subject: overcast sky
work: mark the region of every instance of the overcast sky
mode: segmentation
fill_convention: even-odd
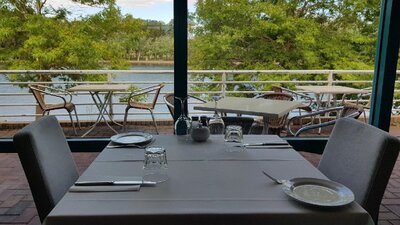
[[[130,14],[138,18],[146,19],[159,20],[163,21],[167,23],[172,19],[173,15],[173,0],[117,0],[117,5],[120,6],[121,10],[123,14]],[[102,9],[91,7],[75,3],[69,0],[48,0],[49,4],[56,8],[61,7],[65,7],[72,13],[71,17],[76,17],[83,16],[96,13]],[[188,0],[189,7],[189,11],[194,12],[194,2],[197,0]]]

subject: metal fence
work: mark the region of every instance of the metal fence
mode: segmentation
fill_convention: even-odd
[[[40,84],[57,86],[64,88],[80,84],[106,84],[110,83],[129,84],[139,87],[144,87],[164,82],[167,86],[161,91],[161,96],[173,91],[173,70],[0,70],[0,120],[5,121],[31,121],[37,116],[35,112],[36,101],[28,90],[27,85],[36,83]],[[268,85],[276,84],[293,86],[298,85],[341,85],[363,87],[371,87],[373,74],[373,70],[189,70],[189,92],[205,98],[214,95],[230,96],[235,95],[254,95],[268,91]],[[94,119],[98,112],[88,93],[75,93],[73,101],[77,107],[79,116],[83,116],[88,120]],[[67,81],[57,78],[61,75],[73,75],[77,76],[104,75],[106,81]],[[118,101],[120,96],[128,94],[128,92],[117,92],[113,98],[113,114],[118,118],[122,117],[126,103]],[[157,118],[171,118],[162,98],[159,98],[155,113]],[[35,76],[44,75],[52,77],[51,81],[45,82],[37,82],[23,81],[24,76]],[[129,114],[146,120],[147,112],[133,110]],[[400,98],[396,94],[400,89],[395,89],[394,105],[400,102]],[[11,82],[6,78],[11,74],[20,80]],[[67,116],[62,110],[51,114],[61,116]],[[314,77],[310,79],[304,79],[305,75]],[[194,103],[190,102],[190,110]],[[396,86],[400,83],[396,80]],[[367,98],[360,101],[368,101]],[[394,111],[399,111],[394,107]]]

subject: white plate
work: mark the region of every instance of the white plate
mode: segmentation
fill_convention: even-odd
[[[136,132],[131,132],[127,133],[123,133],[115,135],[111,137],[111,141],[114,143],[123,145],[130,144],[136,144],[140,145],[141,144],[145,144],[151,141],[152,141],[153,137],[152,135],[146,133]]]
[[[339,183],[327,180],[312,178],[294,178],[289,181],[284,183],[283,187],[283,191],[288,195],[294,199],[301,202],[313,205],[329,207],[333,207],[346,205],[354,201],[355,198],[353,193],[350,189]]]

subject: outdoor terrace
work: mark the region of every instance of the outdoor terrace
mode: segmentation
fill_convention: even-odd
[[[264,92],[260,90],[242,91],[226,88],[231,85],[246,84],[274,84],[279,83],[284,84],[289,83],[329,85],[338,84],[359,83],[370,84],[371,80],[367,79],[353,80],[348,80],[344,81],[335,79],[335,74],[348,73],[353,72],[362,76],[370,75],[373,71],[288,71],[198,71],[192,72],[193,75],[204,74],[221,76],[220,81],[210,81],[209,84],[214,84],[218,86],[218,90],[191,91],[191,93],[202,95],[214,95],[216,94],[224,96],[235,94],[254,94]],[[0,224],[40,224],[28,185],[17,155],[14,153],[2,153],[0,156]],[[382,203],[379,224],[400,224],[400,159],[398,159]],[[32,113],[18,113],[18,115],[5,113],[2,109],[13,107],[30,107],[32,110],[36,103],[33,101],[26,103],[15,101],[12,103],[0,103],[0,113],[2,118],[20,118],[17,122],[9,121],[0,123],[1,127],[0,132],[0,137],[12,137],[19,129],[36,115]],[[279,74],[283,73],[302,74],[325,74],[327,79],[320,81],[298,81],[294,80],[270,81],[238,81],[232,80],[235,74],[247,74]],[[172,134],[172,119],[164,119],[169,116],[166,110],[156,112],[160,133],[165,134]],[[74,153],[74,158],[80,171],[84,171],[87,167],[94,159],[98,153]],[[111,71],[94,71],[97,73],[108,73],[108,83],[122,83],[139,84],[144,86],[164,82],[171,87],[173,85],[172,81],[161,80],[143,81],[114,81]],[[154,128],[145,117],[141,117],[140,122],[131,122],[129,128],[130,130],[154,133]],[[112,131],[105,126],[99,126],[87,137],[99,137],[108,138],[114,134]],[[316,154],[306,153],[307,149],[298,149],[312,164],[317,165],[320,157]],[[31,96],[31,93],[12,92],[0,93],[0,97],[11,97]],[[71,137],[76,137],[73,132],[72,128],[67,122],[63,123],[66,136]],[[400,136],[400,129],[393,118],[393,125],[390,130],[393,135]],[[121,110],[124,104],[115,101],[116,108],[115,116],[121,116]],[[95,114],[95,111],[84,112],[79,115],[89,118]],[[84,124],[84,129],[78,132],[78,136],[84,132],[92,121],[88,120]],[[86,105],[94,106],[92,102],[80,102],[77,106],[82,108]],[[7,81],[0,84],[10,86],[27,83],[21,82],[13,84]],[[166,109],[160,97],[157,107]],[[140,113],[135,113],[132,117],[131,121],[135,121],[136,116],[144,116]],[[21,75],[31,74],[32,72],[22,70]],[[190,85],[196,85],[202,83],[198,81],[193,81]],[[321,136],[328,135],[329,129],[324,132]],[[162,95],[170,91],[171,89],[164,90]],[[162,71],[172,75],[170,71]],[[123,74],[130,74],[126,70]],[[151,73],[161,73],[157,72],[151,71]],[[58,116],[63,117],[65,113]],[[62,82],[58,84],[66,85]],[[395,98],[395,102],[399,101]]]

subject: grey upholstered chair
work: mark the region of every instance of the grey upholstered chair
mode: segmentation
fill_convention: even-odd
[[[43,222],[45,218],[63,196],[78,178],[78,174],[76,166],[62,130],[57,120],[54,116],[46,116],[32,123],[21,130],[13,138],[15,148],[18,153],[30,187],[40,219]]]
[[[379,209],[382,198],[400,149],[400,140],[379,129],[351,118],[342,118],[337,121],[333,131],[326,146],[320,162],[318,168],[323,173],[330,179],[343,184],[352,190],[355,195],[355,199],[371,216],[377,225]]]

